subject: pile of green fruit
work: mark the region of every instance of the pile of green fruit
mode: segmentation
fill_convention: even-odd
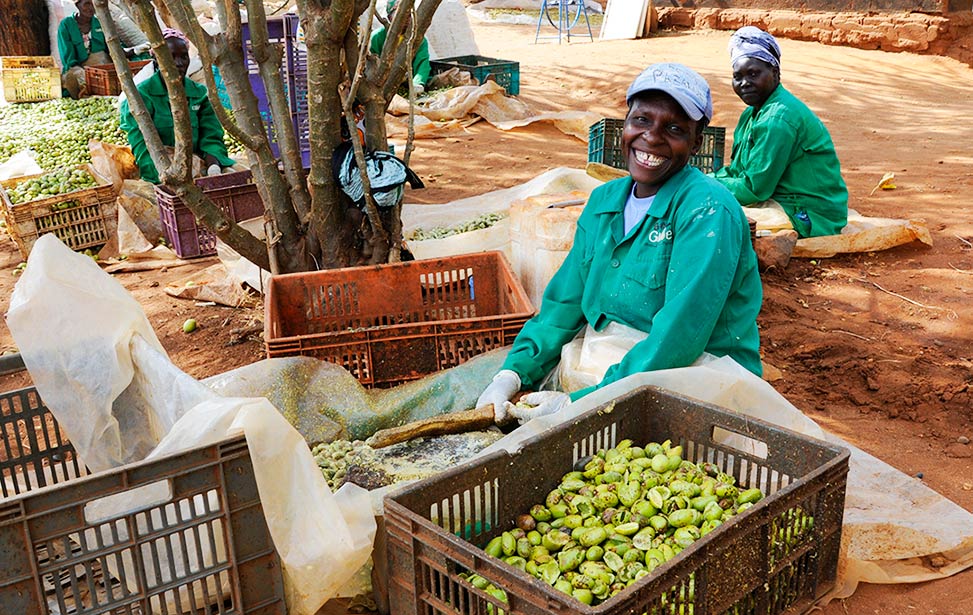
[[[98,185],[94,177],[85,170],[76,168],[66,168],[50,172],[21,182],[7,191],[12,204],[16,205],[39,199],[43,199],[80,190]],[[77,201],[66,201],[55,206],[54,209],[65,209],[77,205]]]
[[[364,466],[369,465],[375,461],[374,450],[362,441],[335,440],[329,443],[322,443],[315,446],[312,450],[312,454],[316,462],[332,491],[336,491],[345,481],[348,465],[353,464]]]
[[[760,489],[741,489],[733,478],[711,463],[695,464],[682,458],[682,446],[672,446],[669,441],[638,447],[626,439],[612,449],[599,451],[575,471],[565,474],[560,483],[544,500],[516,518],[517,527],[494,538],[484,548],[485,552],[540,579],[585,604],[596,605],[616,595],[737,514],[743,512],[764,497]],[[793,544],[811,528],[814,519],[800,510],[785,533],[775,527],[775,534]],[[506,602],[505,592],[477,574],[463,575],[470,584]],[[669,604],[680,603],[691,612],[695,589],[691,578]]]
[[[437,227],[427,230],[421,228],[417,228],[409,235],[408,239],[416,241],[435,239],[440,239],[454,235],[487,228],[491,227],[501,220],[507,217],[507,212],[496,212],[483,214],[471,220],[453,227]]]
[[[44,169],[51,169],[82,164],[91,161],[87,141],[94,140],[118,144],[127,144],[124,133],[120,130],[117,98],[96,96],[75,100],[66,98],[34,103],[0,106],[0,163],[4,162],[14,154],[23,150],[33,150],[36,162]]]
[[[42,102],[0,106],[0,164],[5,163],[12,155],[24,150],[31,150],[38,165],[46,170],[83,164],[91,161],[88,145],[89,139],[119,145],[129,145],[126,136],[119,126],[118,97],[92,96],[76,100],[65,98]],[[230,152],[236,154],[244,151],[243,146],[227,134],[223,137]]]

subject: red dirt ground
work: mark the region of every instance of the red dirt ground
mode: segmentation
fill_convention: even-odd
[[[834,138],[852,196],[852,207],[869,216],[924,219],[932,234],[935,247],[907,246],[883,252],[792,262],[785,271],[764,275],[765,298],[760,322],[765,360],[782,371],[775,388],[826,428],[910,475],[921,473],[929,486],[968,510],[973,509],[973,445],[960,443],[957,438],[973,438],[973,315],[969,307],[973,284],[973,158],[969,100],[973,100],[973,68],[945,58],[860,50],[783,40],[783,83],[821,116]],[[716,112],[713,125],[728,127],[728,140],[743,106],[730,89],[726,45],[729,32],[670,32],[645,40],[533,45],[533,27],[472,23],[481,55],[520,61],[521,99],[537,111],[587,109],[612,117],[623,117],[624,91],[637,72],[653,61],[681,61],[699,70],[712,85]],[[406,195],[411,202],[438,203],[516,185],[556,166],[582,167],[586,160],[586,145],[545,124],[504,133],[480,121],[459,137],[420,141],[411,162],[429,188]],[[260,334],[239,334],[263,318],[260,303],[245,309],[200,306],[164,295],[164,285],[214,261],[206,259],[189,267],[116,276],[139,300],[173,360],[189,374],[201,378],[263,358]],[[823,614],[973,613],[972,571],[948,579],[919,585],[862,586],[853,597],[824,607]],[[0,310],[5,310],[16,278],[9,274],[21,259],[11,242],[0,242]],[[884,173],[895,172],[897,190],[871,192]],[[188,316],[199,320],[199,330],[187,336],[180,328]],[[10,334],[2,328],[0,347],[13,348]]]

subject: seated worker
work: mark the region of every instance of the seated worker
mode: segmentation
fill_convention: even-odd
[[[841,174],[839,161],[829,132],[819,118],[802,102],[780,84],[780,48],[772,35],[751,25],[734,32],[729,43],[732,67],[732,85],[735,92],[749,107],[743,111],[734,132],[731,164],[715,172],[714,177],[729,189],[743,206],[755,206],[772,199],[782,207],[800,238],[838,234],[847,223],[848,191]]]
[[[70,98],[76,99],[87,94],[84,66],[113,63],[108,53],[104,32],[96,16],[92,0],[77,0],[76,5],[78,13],[64,18],[59,25],[57,36],[58,49],[62,66],[62,88]],[[149,44],[145,44],[123,50],[129,59],[144,59],[139,55],[149,50]]]
[[[569,400],[567,393],[548,391],[527,394],[523,400],[537,407],[524,409],[509,402],[522,387],[537,390],[565,355],[561,350],[584,329],[586,339],[615,330],[634,341],[618,362],[607,366],[599,384],[571,392],[571,400],[635,373],[688,366],[704,355],[729,356],[747,369],[760,376],[759,337],[756,320],[762,302],[762,289],[746,217],[731,193],[718,182],[687,163],[702,145],[702,132],[713,115],[710,88],[701,76],[682,64],[666,63],[650,65],[634,80],[627,93],[628,110],[622,134],[622,148],[630,175],[595,188],[578,221],[573,246],[546,288],[538,314],[529,321],[516,338],[502,368],[478,399],[477,408],[492,402],[498,422],[509,414],[523,421],[560,410]]]
[[[207,97],[206,87],[186,77],[190,61],[188,40],[180,31],[165,28],[163,37],[171,53],[176,66],[182,76],[189,107],[193,141],[193,152],[203,159],[207,168],[206,175],[218,175],[236,162],[229,157],[224,140],[224,131]],[[156,62],[156,72],[150,77],[137,85],[138,89],[162,141],[163,145],[171,147],[175,145],[174,123],[165,82]],[[159,175],[149,153],[145,140],[131,111],[128,100],[124,98],[120,105],[120,126],[125,132],[143,180],[159,184]]]
[[[422,40],[413,50],[414,54],[412,65],[414,90],[417,95],[424,93],[426,84],[429,80],[431,68],[428,42],[424,36]],[[381,53],[385,43],[387,34],[385,26],[372,33],[370,40],[369,51],[377,55]],[[389,0],[387,6],[388,20],[392,22],[396,6],[396,0]],[[408,33],[408,24],[403,30]]]

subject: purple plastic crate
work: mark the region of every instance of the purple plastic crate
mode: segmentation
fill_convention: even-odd
[[[282,45],[282,72],[284,79],[284,85],[304,164],[309,166],[310,152],[307,125],[307,67],[306,51],[299,48],[297,37],[299,18],[293,14],[286,14],[280,17],[267,19],[269,43]],[[266,89],[258,71],[258,67],[252,56],[252,48],[248,24],[243,24],[244,55],[246,59],[251,87],[258,101],[258,109],[268,129],[272,152],[279,157],[279,148],[270,112]]]
[[[159,207],[161,220],[166,239],[180,258],[191,258],[211,255],[216,253],[216,235],[198,222],[194,214],[170,189],[163,185],[156,185],[155,192]],[[253,180],[251,171],[247,170],[211,177],[198,178],[195,182],[209,199],[236,222],[260,216],[264,214],[264,206]]]

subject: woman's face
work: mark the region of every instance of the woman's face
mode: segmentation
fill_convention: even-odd
[[[756,58],[742,58],[733,64],[732,85],[734,91],[742,101],[748,105],[759,109],[780,83],[780,77],[779,68]]]
[[[633,101],[625,121],[622,137],[622,149],[627,161],[628,169],[636,184],[635,195],[640,198],[654,195],[667,180],[683,168],[701,145],[702,133],[698,129],[698,122],[690,118],[679,104],[670,96],[660,91],[649,91],[637,95]]]
[[[95,12],[92,0],[80,0],[75,4],[78,10],[79,16],[86,20],[90,20],[94,16]]]
[[[185,77],[188,71],[190,60],[188,47],[185,42],[177,38],[167,38],[166,43],[171,53],[177,69],[182,77]]]

